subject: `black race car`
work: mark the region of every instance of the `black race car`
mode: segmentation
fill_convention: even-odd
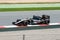
[[[27,19],[17,19],[16,22],[12,22],[13,25],[22,26],[33,25],[44,24],[49,24],[50,22],[50,16],[48,15],[42,15],[42,17],[33,15],[33,18]]]

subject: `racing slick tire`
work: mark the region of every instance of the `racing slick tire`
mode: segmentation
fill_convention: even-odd
[[[13,25],[16,25],[15,22],[12,22]]]

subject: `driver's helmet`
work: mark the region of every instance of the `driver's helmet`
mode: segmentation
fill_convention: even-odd
[[[21,21],[21,19],[17,19],[16,22]]]
[[[38,16],[33,15],[33,19],[38,20],[42,19],[40,18],[42,17]]]

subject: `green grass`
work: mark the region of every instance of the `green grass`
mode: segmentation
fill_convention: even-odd
[[[16,3],[0,3],[1,4],[51,4],[60,3],[60,2],[29,2],[23,3],[25,2],[21,3],[20,2]]]
[[[41,10],[60,10],[60,7],[37,7],[39,8],[36,7],[34,8],[0,8],[0,11],[30,11]]]
[[[32,27],[22,28],[6,28],[0,29],[0,32],[11,31],[19,31],[30,30],[34,30],[41,29],[39,30],[44,29],[51,29],[56,28],[60,28],[60,25],[55,25],[51,26],[43,26],[45,27],[39,26]]]

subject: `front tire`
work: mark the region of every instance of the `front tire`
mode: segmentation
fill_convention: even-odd
[[[12,22],[13,25],[16,25],[15,22]]]

